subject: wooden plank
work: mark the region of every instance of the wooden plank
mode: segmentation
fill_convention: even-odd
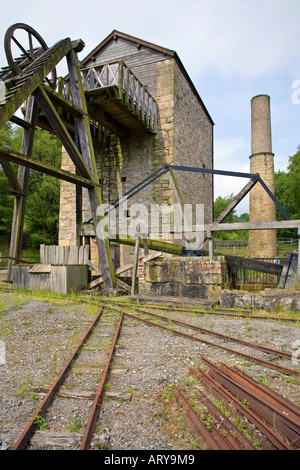
[[[83,264],[87,264],[88,261],[90,256],[90,249],[89,245],[85,245],[84,248],[84,257]]]
[[[278,264],[266,262],[258,260],[248,258],[244,258],[235,256],[227,256],[226,254],[225,258],[226,264],[231,267],[234,267],[246,269],[277,275],[281,275],[282,270],[283,266]]]
[[[65,263],[65,248],[67,247],[62,246],[58,246],[56,247],[57,251],[57,264],[60,265],[64,265]]]
[[[156,258],[160,257],[164,253],[160,252],[155,252],[143,257],[139,258],[139,260],[145,263]],[[122,267],[116,269],[116,275],[122,274],[123,273],[133,268],[134,266],[134,262],[130,262]],[[101,277],[89,283],[88,288],[92,288],[97,286],[103,283],[103,277]]]
[[[47,252],[46,259],[46,264],[55,264],[55,246],[53,245],[48,245],[50,246],[46,246],[46,254]]]
[[[6,98],[6,103],[2,105],[0,116],[0,128],[4,126],[26,100],[40,84],[43,79],[47,77],[49,74],[72,47],[71,40],[67,38],[61,41],[50,48],[29,66],[26,71],[26,81],[11,95]]]
[[[250,180],[239,193],[233,200],[225,209],[214,222],[214,226],[222,222],[235,208],[250,191],[257,183],[259,181],[255,179],[256,180]]]
[[[118,286],[130,293],[131,293],[131,286],[126,283],[123,281],[117,278],[117,282]]]
[[[45,246],[46,245],[42,244],[40,246],[40,262],[41,264],[45,264]]]
[[[73,49],[67,55],[67,59],[69,74],[72,99],[76,107],[82,109],[84,114],[77,119],[77,125],[81,151],[83,159],[89,170],[96,185],[95,187],[89,189],[89,193],[90,205],[95,229],[96,241],[105,285],[107,289],[112,289],[117,286],[111,253],[109,240],[107,234],[107,228],[105,224],[105,220],[101,193],[93,144],[90,128],[90,120],[88,113],[87,105],[81,76],[81,72],[77,55]]]
[[[64,249],[64,263],[65,265],[69,264],[69,260],[70,248],[69,246],[65,246]]]
[[[134,256],[134,264],[133,269],[132,278],[131,295],[134,295],[136,290],[137,278],[138,261],[139,259],[140,242],[141,240],[139,236],[137,236],[136,240]]]
[[[84,264],[84,246],[80,245],[82,246],[79,246],[78,259],[78,264]]]
[[[212,224],[205,225],[204,228],[205,231],[209,230],[214,231],[227,231],[234,230],[232,231],[245,230],[263,230],[284,229],[282,228],[289,229],[298,229],[300,226],[300,220],[286,220],[282,221],[257,222],[232,223],[226,223],[216,225]]]
[[[23,194],[23,190],[12,167],[9,161],[3,160],[0,159],[0,163],[8,180],[10,184],[10,185],[15,192],[19,192],[21,196]]]
[[[29,175],[29,169],[24,167],[23,165],[19,165],[17,178],[19,186],[22,188],[23,195],[17,196],[15,200],[14,211],[12,221],[12,225],[10,241],[9,257],[18,259],[21,253],[26,203]],[[34,131],[37,119],[38,109],[37,103],[34,97],[30,96],[27,101],[27,106],[25,116],[25,121],[31,124],[31,128],[25,128],[23,134],[21,148],[22,153],[28,156],[32,154],[34,135]],[[12,275],[13,261],[11,258],[8,263],[7,274],[7,280],[12,282]]]
[[[78,264],[78,246],[70,246],[70,249],[68,263],[70,265],[74,265]]]
[[[183,247],[182,245],[176,244],[170,242],[166,242],[159,240],[154,240],[147,238],[148,249],[152,251],[159,251],[165,253],[173,254],[177,256],[182,256]],[[135,246],[135,239],[130,237],[123,237],[117,235],[110,239],[114,242],[131,246]],[[141,247],[144,247],[143,240],[140,240]]]
[[[76,167],[80,175],[93,181],[93,176],[88,166],[79,151],[69,133],[65,125],[51,101],[48,95],[43,86],[39,86],[35,91],[34,94],[43,110],[53,129],[55,133],[59,138],[63,144],[66,150]]]
[[[89,188],[93,186],[93,182],[89,179],[87,179],[56,167],[50,164],[36,160],[22,153],[20,153],[0,147],[0,158],[10,162],[16,163],[27,168],[33,169],[57,178],[83,187]]]
[[[87,260],[86,264],[93,270],[97,271],[98,272],[101,274],[102,274],[102,270],[97,266],[89,260]]]

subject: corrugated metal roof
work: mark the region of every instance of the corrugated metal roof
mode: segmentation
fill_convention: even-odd
[[[49,264],[35,264],[30,268],[28,272],[31,273],[41,274],[44,273],[51,273],[51,265]]]

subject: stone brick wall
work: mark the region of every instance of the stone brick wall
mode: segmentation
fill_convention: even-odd
[[[162,259],[151,261],[139,267],[139,293],[143,294],[195,298],[208,299],[217,301],[221,293],[223,282],[223,270],[221,261],[210,261],[193,258],[173,257],[168,259]]]
[[[174,163],[183,166],[212,169],[213,167],[213,126],[207,115],[206,110],[202,107],[178,65],[176,63],[175,72],[175,98],[174,121]],[[213,215],[213,180],[212,176],[199,173],[183,172],[176,171],[176,176],[180,190],[184,203],[203,204],[205,212],[205,223],[211,223]]]
[[[61,180],[60,185],[60,201],[59,224],[58,246],[73,246],[77,244],[76,233],[76,186],[68,182]],[[75,166],[63,146],[62,150],[61,165],[62,169],[75,173]]]
[[[272,152],[271,127],[270,98],[268,95],[258,95],[251,99],[251,141],[250,172],[254,174],[258,173],[271,191],[275,195],[274,164],[274,156]],[[272,221],[276,220],[276,208],[273,202],[262,186],[258,183],[250,192],[249,205],[249,222]],[[249,231],[249,257],[268,258],[275,258],[277,255],[277,231]]]
[[[103,140],[96,149],[98,173],[103,185],[103,199],[104,203],[110,203],[165,164],[174,164],[212,168],[213,159],[212,140],[212,133],[213,125],[190,86],[174,58],[168,58],[156,62],[156,91],[155,96],[158,106],[158,123],[156,135],[142,134],[132,134],[127,140],[121,140],[113,135],[103,134]],[[207,222],[211,222],[212,216],[212,182],[211,177],[190,173],[182,174],[176,173],[179,185],[185,203],[198,203],[205,205]],[[145,204],[149,208],[151,204],[165,204],[170,206],[178,201],[170,175],[166,174],[138,193],[128,201],[129,217],[130,221],[130,206],[137,203]],[[75,198],[74,185],[62,182],[61,191],[60,225],[59,244],[76,244]],[[121,265],[131,261],[134,248],[122,246],[120,259]],[[90,220],[90,215],[87,191],[83,188],[83,220]],[[64,152],[62,162],[62,168],[66,169],[73,168],[68,157]],[[162,238],[173,242],[173,236],[160,236],[156,235],[151,238]],[[126,207],[121,205],[119,211]],[[99,261],[94,257],[95,262]]]

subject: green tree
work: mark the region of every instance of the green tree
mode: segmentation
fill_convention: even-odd
[[[290,212],[289,214],[292,219],[300,219],[300,145],[295,154],[289,158],[289,163],[286,181],[286,189],[285,191],[286,197],[289,201],[290,207]]]
[[[224,197],[219,196],[214,203],[214,220],[216,220],[219,216],[226,208],[232,201],[235,197],[233,193],[231,195]],[[225,232],[221,231],[222,232],[215,232],[215,238],[221,240],[230,240],[243,239],[247,239],[248,235],[248,231],[229,231]],[[223,223],[228,223],[247,222],[249,219],[249,214],[245,213],[239,216],[237,215],[235,209],[224,219]]]
[[[13,211],[14,205],[14,198],[11,194],[11,188],[6,176],[0,164],[0,236],[4,243],[8,243],[10,237]],[[18,128],[10,123],[7,123],[4,127],[0,129],[0,145],[5,148],[20,151],[22,135],[21,129]],[[12,165],[13,169],[16,171],[17,165]]]
[[[25,216],[25,226],[28,236],[28,243],[32,246],[38,246],[42,243],[47,243],[56,244],[58,237],[59,196],[60,180],[30,169],[29,183]],[[32,157],[37,159],[55,165],[59,167],[61,159],[61,143],[56,137],[41,129],[37,129],[35,133]],[[9,195],[10,187],[5,174],[0,166],[0,235],[8,242],[10,235],[14,201],[13,196]],[[21,128],[12,125],[9,123],[0,130],[0,145],[15,151],[20,151],[23,131]],[[16,173],[17,171],[17,165],[12,165]]]
[[[29,245],[37,247],[42,243],[49,244],[57,244],[58,238],[59,204],[60,184],[60,180],[31,169],[30,174],[28,192],[25,216],[26,229],[28,230],[28,241]],[[61,160],[61,143],[55,136],[39,128],[35,133],[33,152],[33,158],[46,162],[59,167]]]

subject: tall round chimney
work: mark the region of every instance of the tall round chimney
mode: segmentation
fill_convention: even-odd
[[[270,102],[270,97],[267,95],[259,95],[252,98],[251,103],[251,143],[250,172],[253,174],[259,173],[262,179],[273,193],[275,193],[274,168],[274,155],[272,151],[271,123]],[[249,198],[249,218],[250,222],[271,221],[276,221],[276,207],[273,201],[258,182],[255,187],[251,190]],[[277,234],[276,230],[256,230],[254,231],[249,231],[249,242],[248,255],[252,258],[273,258],[277,257]]]

